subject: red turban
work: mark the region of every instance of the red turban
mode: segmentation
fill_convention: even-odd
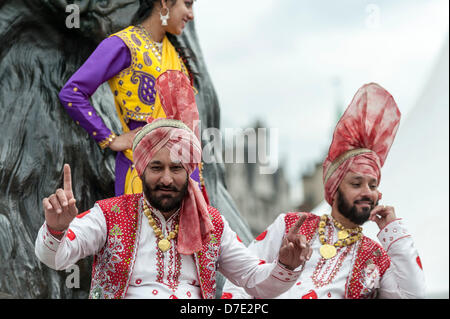
[[[332,142],[329,149],[328,155],[323,164],[323,177],[325,198],[329,204],[333,205],[333,197],[346,174],[350,171],[376,178],[380,183],[381,170],[394,139],[400,122],[401,114],[392,96],[383,88],[374,82],[365,85],[358,90],[349,106],[339,121],[335,129]]]
[[[170,106],[173,111],[165,112],[171,118],[155,119],[149,118],[149,124],[145,125],[136,135],[133,144],[133,156],[135,167],[139,175],[142,176],[148,164],[156,153],[164,147],[169,149],[172,161],[180,161],[188,175],[188,190],[180,211],[180,216],[177,248],[179,253],[188,255],[200,250],[203,244],[207,242],[213,229],[208,212],[208,207],[205,198],[196,181],[191,178],[191,174],[201,161],[201,144],[197,136],[192,129],[198,129],[198,124],[195,120],[199,118],[194,96],[191,85],[186,86],[184,82],[189,80],[180,71],[167,71],[157,79],[157,88],[159,82],[159,92],[162,105]],[[187,120],[186,124],[181,120]]]

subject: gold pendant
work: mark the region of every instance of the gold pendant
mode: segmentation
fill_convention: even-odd
[[[169,241],[167,239],[163,239],[159,241],[158,244],[159,249],[163,252],[165,252],[170,249],[171,245]]]
[[[336,249],[334,246],[327,244],[325,244],[320,247],[320,253],[323,258],[328,259],[333,258],[336,254]]]
[[[338,239],[342,240],[343,239],[347,238],[349,235],[349,233],[345,230],[340,230],[338,233]]]

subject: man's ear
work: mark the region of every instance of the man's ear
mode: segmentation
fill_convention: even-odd
[[[332,207],[337,208],[337,201],[339,189],[339,187],[334,194],[333,196],[333,200]]]

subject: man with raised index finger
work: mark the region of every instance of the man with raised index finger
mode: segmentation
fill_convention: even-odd
[[[337,125],[328,154],[323,164],[323,175],[325,199],[331,205],[331,215],[316,216],[310,213],[289,213],[280,215],[249,247],[263,262],[270,262],[277,259],[280,246],[284,243],[283,234],[291,233],[290,228],[301,216],[308,215],[298,232],[305,236],[312,249],[312,253],[295,285],[287,292],[277,298],[307,299],[356,298],[423,298],[425,290],[422,266],[412,239],[401,219],[397,218],[394,208],[390,206],[378,205],[381,195],[378,189],[381,175],[381,170],[394,139],[400,122],[400,113],[393,98],[385,89],[374,83],[370,83],[360,88]],[[248,298],[253,297],[230,282],[225,282],[222,298]],[[380,244],[363,235],[361,226],[368,220],[375,221],[380,229],[378,236]]]
[[[298,278],[302,266],[309,255],[309,247],[304,239],[294,231],[280,248],[280,257],[272,263],[262,264],[241,242],[215,207],[208,206],[198,184],[191,178],[191,174],[201,160],[201,146],[198,136],[198,115],[193,92],[187,77],[178,71],[167,71],[158,78],[156,86],[165,110],[171,108],[171,103],[177,103],[179,112],[177,118],[172,117],[150,121],[136,136],[133,142],[133,156],[136,169],[143,183],[143,193],[116,197],[99,201],[88,211],[78,214],[71,188],[70,166],[64,165],[64,189],[60,189],[43,201],[46,221],[38,233],[35,250],[37,256],[46,265],[56,270],[66,269],[85,256],[94,255],[90,298],[215,298],[217,270],[235,284],[242,287],[250,294],[263,298],[272,298],[288,290]],[[298,229],[302,222],[301,218],[293,228]]]

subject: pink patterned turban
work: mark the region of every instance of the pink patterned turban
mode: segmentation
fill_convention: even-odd
[[[181,121],[187,125],[192,130],[200,141],[199,128],[199,114],[196,104],[195,95],[188,77],[182,72],[174,70],[168,70],[160,75],[157,79],[155,86],[155,88],[158,94],[167,119],[176,119]]]
[[[333,198],[344,177],[349,171],[376,178],[379,184],[381,176],[381,170],[394,139],[400,122],[401,114],[392,96],[383,88],[375,83],[370,83],[363,86],[358,90],[349,106],[339,121],[335,129],[332,142],[329,149],[328,155],[323,164],[323,178],[325,194],[325,198],[329,204],[333,205]]]
[[[207,242],[213,229],[208,213],[208,207],[205,198],[196,181],[191,178],[191,174],[201,161],[201,143],[192,130],[197,123],[193,120],[198,119],[198,111],[194,100],[190,99],[190,93],[185,91],[192,91],[192,87],[184,85],[183,81],[189,81],[185,75],[178,71],[167,71],[157,79],[157,88],[162,104],[171,106],[174,112],[166,112],[170,118],[155,119],[149,118],[148,123],[136,135],[133,142],[133,156],[135,167],[141,177],[149,163],[156,153],[164,147],[169,150],[172,161],[181,162],[189,177],[187,194],[183,202],[180,212],[178,239],[178,253],[189,255],[200,250],[203,244]],[[188,123],[184,123],[181,119],[187,120]],[[183,104],[182,101],[191,101]],[[176,104],[178,108],[172,105]]]

